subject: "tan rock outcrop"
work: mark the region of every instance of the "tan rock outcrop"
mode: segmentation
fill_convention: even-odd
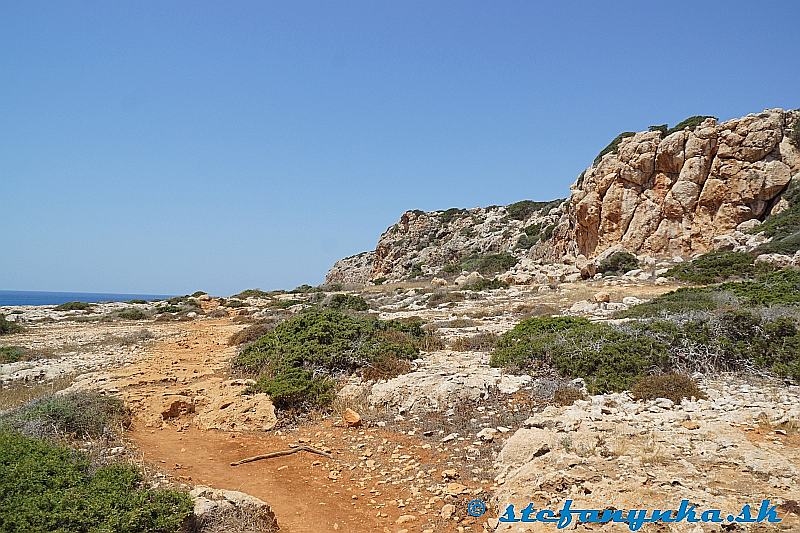
[[[800,152],[784,135],[800,117],[799,112],[773,109],[720,123],[710,117],[692,130],[674,132],[662,139],[660,131],[641,132],[622,140],[616,153],[609,153],[587,170],[573,187],[566,211],[554,233],[553,241],[537,246],[537,255],[555,260],[565,254],[595,257],[604,250],[617,245],[632,252],[657,256],[691,255],[711,250],[714,237],[733,232],[743,221],[764,219],[777,202],[792,177],[800,172]]]

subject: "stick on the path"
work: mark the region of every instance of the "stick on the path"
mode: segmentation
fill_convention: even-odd
[[[273,452],[254,456],[230,463],[230,466],[237,466],[243,464],[260,460],[289,455],[300,451],[304,451],[324,456],[328,458],[332,458],[331,454],[315,448],[307,446],[297,446],[290,449]]]

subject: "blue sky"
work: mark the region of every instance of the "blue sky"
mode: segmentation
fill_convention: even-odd
[[[374,247],[378,235],[406,210],[468,207],[565,196],[574,179],[615,134],[704,113],[729,118],[771,107],[800,108],[800,61],[797,38],[800,2],[653,2],[407,1],[287,2],[124,1],[0,2],[0,198],[4,199],[0,235],[0,289],[180,293],[202,289],[225,295],[247,287],[290,288],[302,283],[319,283],[334,259]]]

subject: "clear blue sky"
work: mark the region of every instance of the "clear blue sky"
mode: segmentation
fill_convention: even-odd
[[[468,207],[565,196],[575,177],[617,132],[679,121],[692,114],[712,114],[724,119],[770,107],[800,107],[800,2],[707,2],[355,1],[337,2],[75,1],[53,2],[0,0],[0,197],[3,201],[0,235],[0,289],[180,293],[201,289],[224,295],[247,287],[280,288],[319,282],[334,259],[374,247],[378,235],[405,210]]]

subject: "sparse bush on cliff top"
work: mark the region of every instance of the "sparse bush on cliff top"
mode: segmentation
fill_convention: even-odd
[[[675,132],[684,130],[685,128],[694,129],[698,126],[704,121],[709,118],[717,119],[717,117],[711,116],[697,115],[695,116],[691,116],[675,125],[674,127],[667,130],[665,134],[662,138]]]
[[[635,135],[635,132],[622,132],[617,136],[598,154],[594,160],[594,164],[597,164],[603,157],[605,155],[609,153],[617,153],[619,146],[624,139]]]
[[[150,316],[149,314],[139,309],[133,308],[122,310],[116,313],[116,316],[121,319],[128,320],[143,320],[149,318]]]
[[[118,464],[94,468],[86,455],[70,448],[5,430],[0,430],[0,493],[3,503],[0,507],[0,531],[114,532],[119,533],[176,533],[192,513],[193,504],[189,494],[173,491],[148,489],[144,487],[141,475],[134,466]]]
[[[636,257],[631,253],[619,251],[620,252],[615,252],[602,260],[598,266],[598,272],[605,274],[618,275],[634,269],[638,268],[639,263]]]
[[[551,209],[560,205],[563,199],[557,199],[550,201],[541,201],[523,200],[506,206],[506,210],[508,214],[509,218],[517,220],[525,220],[537,212],[541,212],[543,214],[547,214]]]
[[[399,367],[397,360],[410,360],[418,356],[420,343],[426,335],[419,320],[401,321],[383,321],[370,317],[349,315],[333,309],[314,308],[287,320],[243,350],[233,361],[233,368],[258,379],[251,391],[268,393],[279,408],[293,408],[325,405],[331,401],[337,378],[355,371],[370,368],[375,373]]]
[[[705,254],[690,261],[679,264],[671,268],[665,275],[684,281],[707,284],[721,282],[733,277],[746,278],[752,276],[755,272],[754,257],[750,254],[742,252],[719,251]]]
[[[246,289],[235,295],[232,296],[235,298],[244,299],[252,297],[257,298],[269,298],[272,293],[265,291],[255,288],[257,289]]]
[[[6,320],[6,316],[0,313],[0,335],[10,334],[15,333],[21,332],[24,328],[16,322]]]

